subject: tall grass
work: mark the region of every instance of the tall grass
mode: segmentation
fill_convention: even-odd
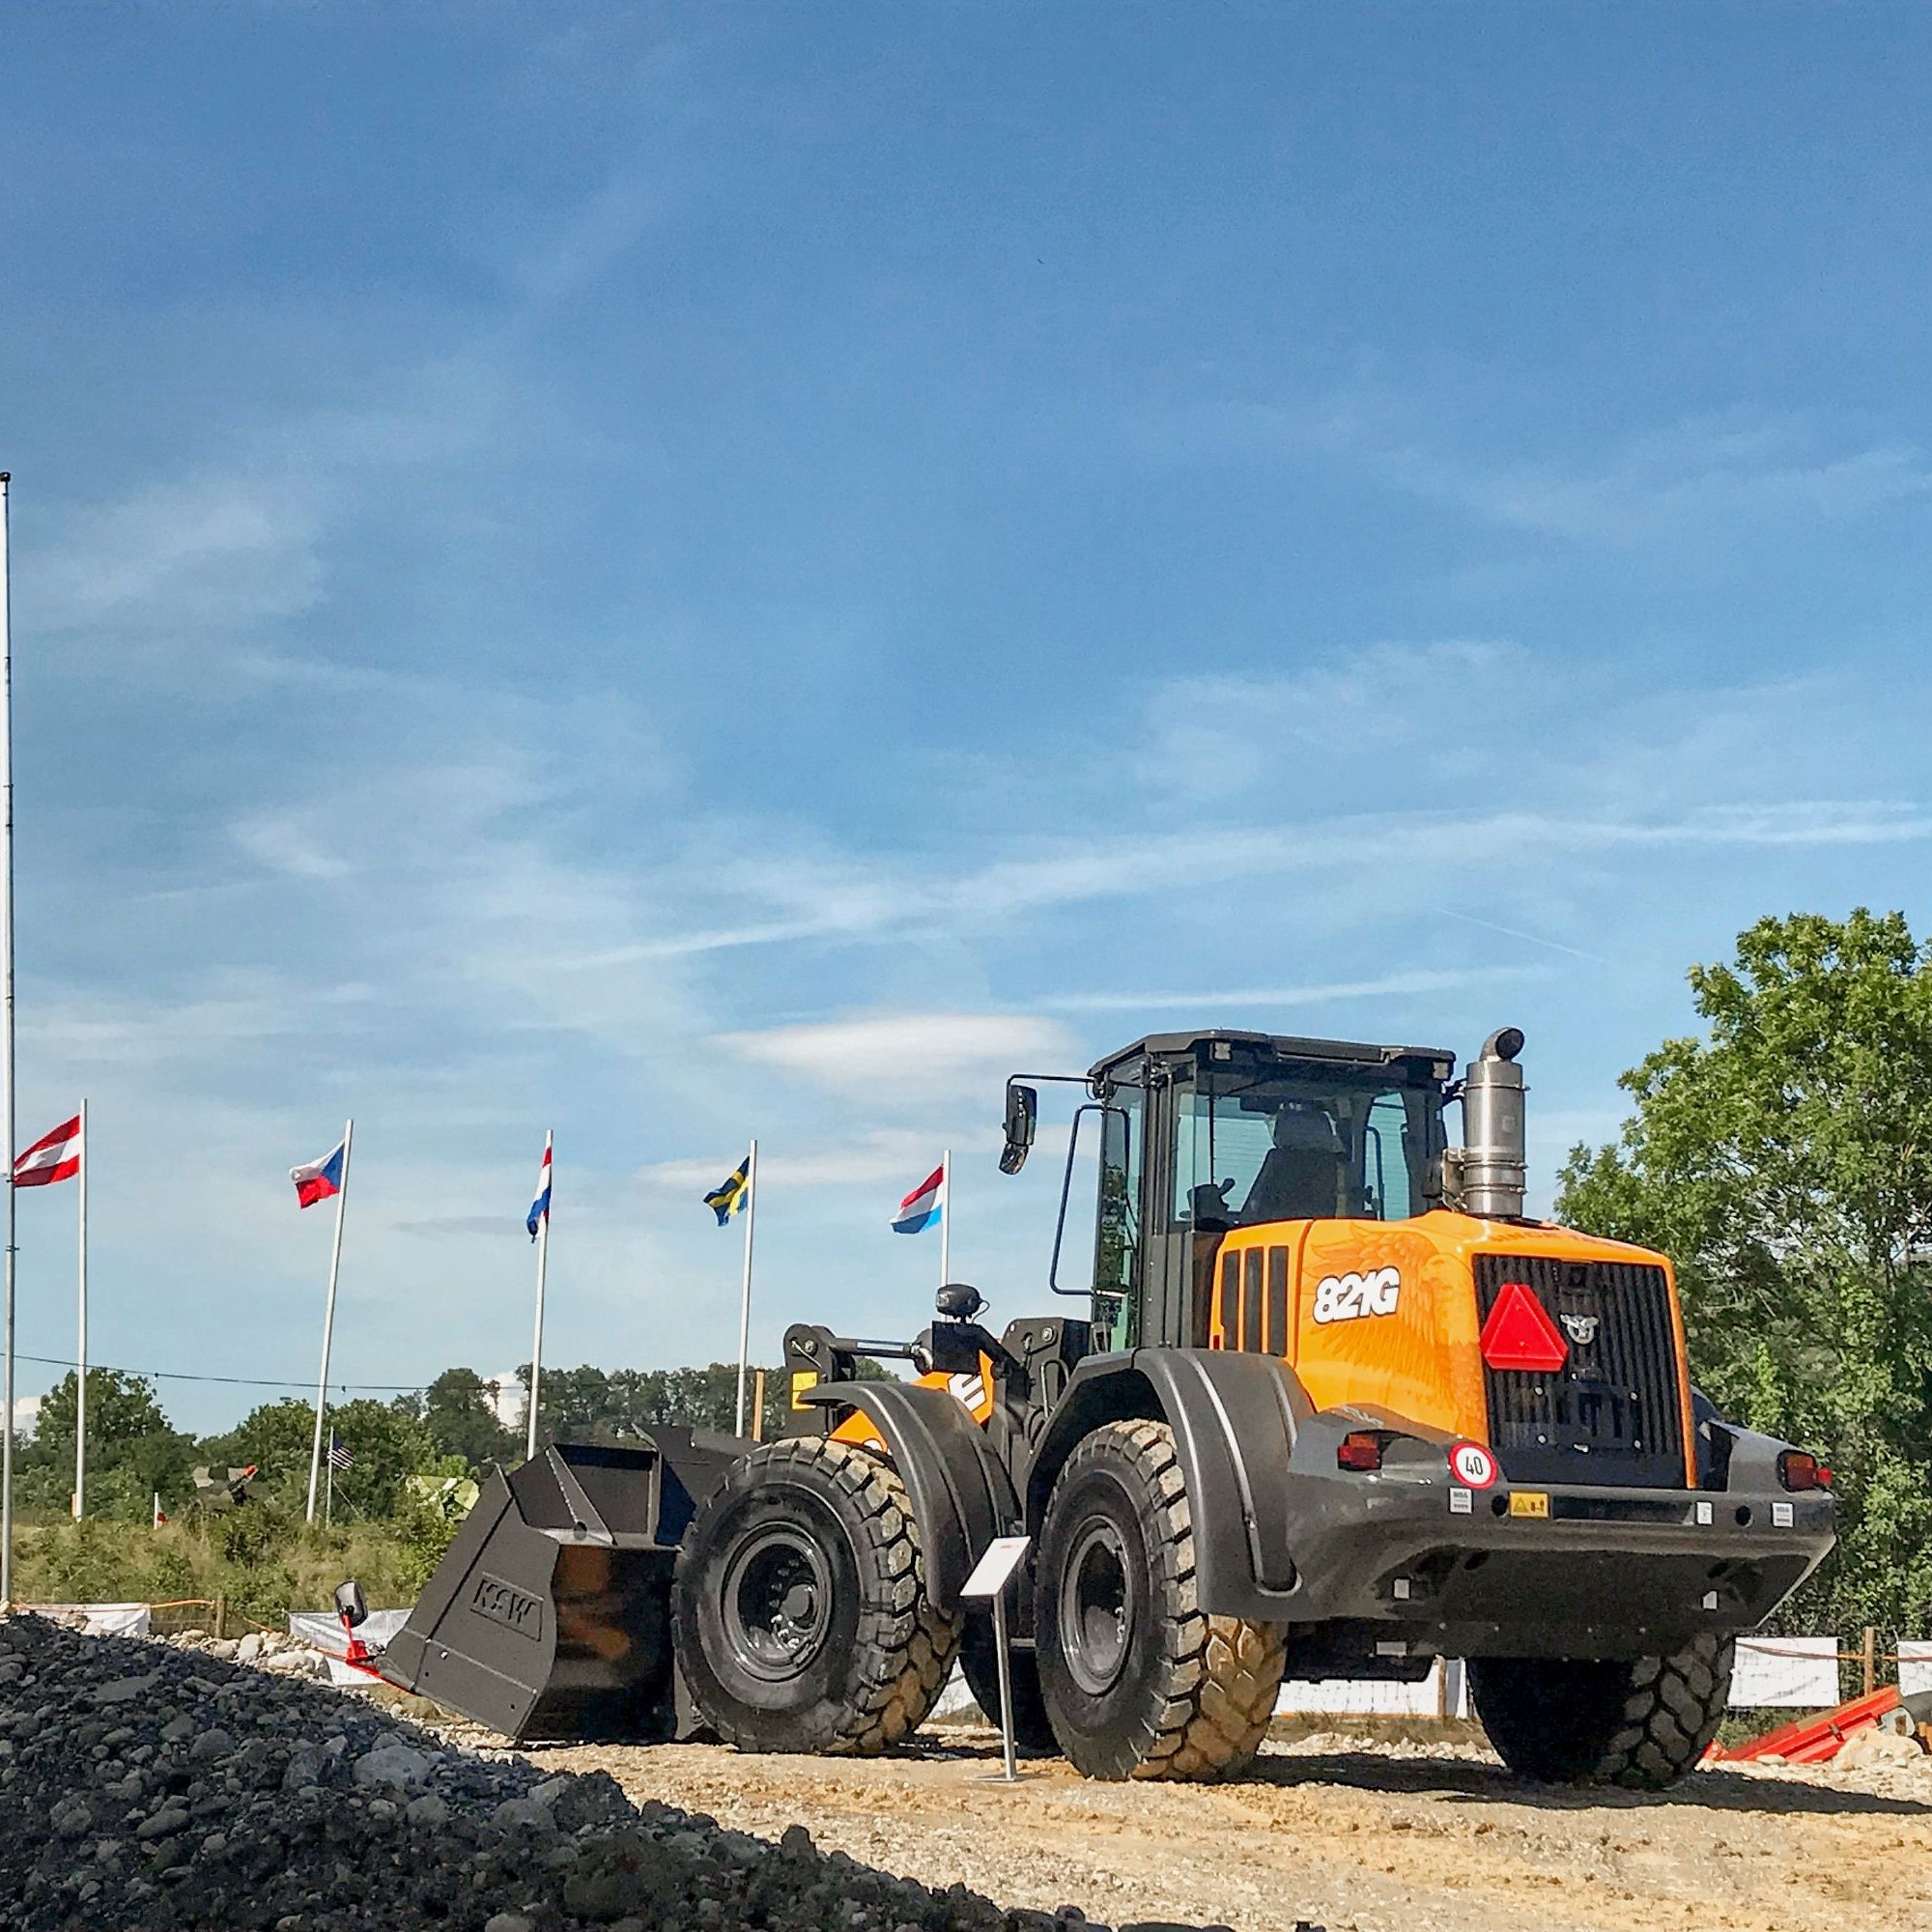
[[[202,1522],[166,1522],[158,1527],[90,1520],[76,1523],[63,1519],[22,1522],[16,1529],[15,1588],[21,1602],[169,1602],[185,1599],[224,1600],[234,1612],[262,1625],[280,1628],[291,1609],[327,1608],[336,1583],[352,1576],[361,1580],[372,1607],[403,1607],[413,1602],[452,1533],[437,1513],[426,1509],[394,1521],[314,1529],[273,1504],[252,1504]]]

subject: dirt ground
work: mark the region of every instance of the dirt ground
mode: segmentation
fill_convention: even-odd
[[[1004,1904],[1048,1910],[1071,1903],[1096,1922],[1176,1919],[1257,1932],[1678,1932],[1678,1928],[1726,1928],[1728,1932],[1887,1932],[1932,1927],[1932,1757],[1889,1757],[1845,1769],[1710,1768],[1666,1797],[1547,1791],[1510,1778],[1474,1733],[1419,1742],[1332,1733],[1269,1744],[1243,1781],[1216,1787],[1085,1782],[1058,1758],[1023,1760],[1019,1785],[1000,1783],[997,1737],[975,1727],[928,1727],[912,1749],[871,1761],[747,1756],[706,1746],[532,1749],[525,1754],[545,1768],[610,1771],[634,1799],[659,1798],[766,1836],[802,1821],[821,1846],[935,1886],[961,1882]]]

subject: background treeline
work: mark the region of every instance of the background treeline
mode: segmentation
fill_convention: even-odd
[[[279,1626],[290,1608],[321,1606],[343,1576],[357,1575],[377,1605],[412,1602],[445,1547],[460,1516],[446,1479],[476,1476],[489,1464],[521,1463],[526,1437],[497,1421],[495,1386],[468,1368],[452,1368],[420,1392],[334,1404],[327,1424],[355,1460],[332,1477],[332,1522],[308,1526],[304,1517],[314,1417],[312,1404],[295,1397],[260,1405],[231,1430],[200,1438],[173,1429],[149,1379],[110,1370],[88,1371],[88,1520],[70,1520],[77,1378],[71,1373],[42,1401],[35,1435],[15,1439],[20,1592],[26,1602],[223,1600],[239,1617]],[[544,1373],[539,1408],[539,1440],[619,1440],[663,1424],[729,1431],[736,1415],[736,1364],[611,1374],[590,1367]],[[253,1464],[259,1471],[242,1507],[210,1502],[197,1490],[192,1471],[204,1464],[216,1475]],[[785,1402],[776,1371],[767,1375],[765,1431],[776,1434]],[[168,1520],[157,1531],[150,1527],[156,1494]],[[527,1366],[518,1373],[526,1401]]]

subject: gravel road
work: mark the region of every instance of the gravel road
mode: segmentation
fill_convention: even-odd
[[[631,1794],[696,1807],[749,1832],[802,1818],[819,1842],[936,1885],[962,1883],[1005,1905],[1045,1907],[1071,1898],[1095,1919],[1223,1920],[1244,1932],[1290,1932],[1309,1921],[1334,1932],[1847,1932],[1932,1928],[1932,1760],[1902,1740],[1843,1770],[1707,1770],[1667,1796],[1539,1789],[1511,1778],[1478,1739],[1416,1747],[1332,1734],[1267,1747],[1244,1780],[1221,1787],[1088,1783],[1058,1759],[1027,1761],[1020,1786],[985,1781],[998,1760],[990,1732],[928,1729],[917,1753],[871,1761],[751,1758],[711,1747],[531,1751],[540,1769],[605,1769]]]
[[[1115,1928],[1232,1925],[1241,1932],[1932,1932],[1932,1761],[1903,1741],[1866,1740],[1843,1768],[1706,1770],[1668,1796],[1542,1791],[1507,1776],[1474,1733],[1426,1745],[1332,1734],[1269,1745],[1244,1779],[1219,1787],[1089,1783],[1056,1758],[1026,1761],[1020,1785],[997,1782],[997,1740],[975,1726],[930,1726],[912,1749],[873,1761],[743,1756],[719,1747],[539,1748],[517,1754],[464,1723],[416,1724],[390,1708],[302,1677],[298,1658],[265,1651],[251,1662],[156,1642],[79,1635],[29,1615],[0,1622],[0,1932],[168,1928],[464,1928],[464,1932],[1066,1932],[1081,1918]]]

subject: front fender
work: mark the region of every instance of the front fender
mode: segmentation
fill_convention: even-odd
[[[804,1402],[863,1412],[884,1441],[907,1492],[918,1527],[927,1594],[938,1609],[953,1609],[973,1565],[994,1538],[1009,1532],[1020,1517],[1012,1484],[979,1429],[952,1394],[939,1389],[894,1381],[822,1383],[803,1392]]]
[[[1209,1614],[1276,1621],[1286,1617],[1297,1576],[1290,1554],[1293,1496],[1290,1458],[1298,1433],[1316,1410],[1293,1370],[1275,1358],[1243,1352],[1155,1348],[1086,1358],[1079,1364],[1028,1464],[1028,1526],[1037,1533],[1053,1479],[1080,1437],[1106,1421],[1139,1414],[1170,1425],[1191,1506],[1199,1604]]]

